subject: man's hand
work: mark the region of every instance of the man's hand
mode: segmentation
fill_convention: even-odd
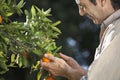
[[[87,72],[87,71],[82,68],[74,59],[61,53],[59,53],[59,54],[61,58],[56,57],[47,55],[48,54],[44,54],[46,55],[44,56],[52,61],[48,63],[44,62],[41,61],[41,66],[48,71],[54,76],[63,76],[71,80],[78,80],[83,76],[88,73]]]

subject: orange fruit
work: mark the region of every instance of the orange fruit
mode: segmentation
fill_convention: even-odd
[[[52,61],[44,56],[42,59],[43,62],[50,62]],[[55,80],[53,76],[49,76],[45,79],[48,80]],[[55,56],[51,53],[45,53],[51,56]]]
[[[42,60],[44,62],[51,62],[51,60],[45,57],[43,57]],[[55,56],[51,53],[45,53],[51,56]]]
[[[49,77],[48,76],[46,80],[55,80],[54,77],[50,76]]]
[[[2,16],[0,14],[0,23],[2,23]]]

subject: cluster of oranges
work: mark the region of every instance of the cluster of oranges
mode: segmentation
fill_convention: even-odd
[[[43,57],[42,60],[44,62],[51,62],[51,60],[45,57]],[[45,79],[48,80],[55,80],[53,76],[49,76]],[[51,56],[55,56],[51,53],[45,53]]]
[[[2,22],[2,16],[0,14],[0,25]]]

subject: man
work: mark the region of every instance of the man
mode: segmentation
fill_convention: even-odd
[[[95,58],[88,71],[84,70],[74,59],[61,53],[60,52],[60,56],[61,58],[54,57],[52,56],[46,55],[44,56],[52,60],[53,61],[49,63],[41,62],[42,67],[47,70],[54,76],[62,76],[67,78],[70,80],[120,80],[120,69],[119,71],[120,65],[120,48],[119,50],[120,44],[120,6],[120,0],[76,0],[76,2],[79,8],[79,12],[81,16],[85,15],[92,19],[95,24],[101,24],[100,41],[100,43],[97,49],[96,48]]]

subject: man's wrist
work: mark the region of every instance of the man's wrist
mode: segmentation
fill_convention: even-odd
[[[71,80],[80,80],[85,74],[86,76],[86,72],[81,72],[78,70],[72,70],[68,72],[69,74],[67,76],[68,79]]]
[[[68,80],[79,80],[83,77],[87,75],[87,70],[83,69],[84,70],[76,70],[76,69],[72,71],[71,74],[70,79]]]
[[[88,80],[88,77],[89,76],[85,75],[81,78],[79,79],[81,80]]]
[[[74,69],[70,67],[67,67],[65,71],[67,73],[64,74],[64,78],[65,77],[70,80],[80,80],[80,78],[87,74],[87,70],[86,70],[81,67],[76,68]]]

